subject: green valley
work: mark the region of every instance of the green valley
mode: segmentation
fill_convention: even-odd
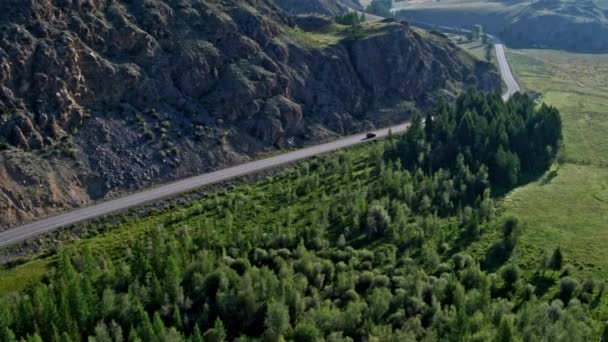
[[[0,313],[0,335],[9,342],[18,336],[33,340],[93,340],[198,341],[246,340],[349,341],[365,339],[381,341],[434,340],[439,339],[485,341],[491,339],[550,337],[582,342],[602,333],[604,285],[601,280],[572,274],[556,255],[549,266],[521,270],[516,261],[529,225],[514,217],[496,216],[492,191],[503,191],[519,183],[528,174],[542,173],[552,162],[561,133],[558,111],[549,107],[537,108],[527,97],[517,96],[505,105],[497,95],[484,95],[471,90],[452,105],[440,104],[433,120],[416,118],[407,134],[301,163],[278,174],[255,183],[213,193],[188,204],[170,207],[144,216],[89,223],[97,232],[0,274],[0,281],[6,285]],[[564,259],[570,261],[570,251],[564,251]]]

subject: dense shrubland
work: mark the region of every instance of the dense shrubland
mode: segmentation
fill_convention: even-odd
[[[563,271],[564,256],[559,248],[541,262],[533,277],[527,276],[510,259],[523,225],[515,218],[495,218],[492,186],[512,186],[527,172],[537,171],[548,165],[554,157],[560,138],[559,114],[553,108],[537,108],[523,96],[501,105],[498,97],[468,92],[455,106],[441,105],[434,118],[416,119],[409,133],[358,150],[346,151],[301,164],[273,180],[215,195],[186,207],[163,214],[161,223],[151,228],[145,238],[124,242],[124,249],[110,251],[93,248],[61,250],[46,280],[23,292],[5,296],[0,307],[0,341],[27,340],[160,341],[285,340],[306,341],[407,341],[412,340],[495,341],[586,341],[600,332],[590,313],[603,294],[605,287],[591,280],[582,281]],[[468,253],[467,246],[487,231],[500,230],[501,237],[484,257]]]

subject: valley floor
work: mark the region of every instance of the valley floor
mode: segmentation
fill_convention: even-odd
[[[541,93],[541,101],[559,108],[563,119],[564,147],[561,165],[555,167],[541,178],[509,193],[501,202],[499,209],[504,215],[516,215],[526,223],[516,255],[517,262],[523,269],[532,270],[537,267],[539,258],[546,252],[558,246],[564,251],[565,261],[573,266],[574,273],[583,277],[592,276],[608,280],[608,180],[608,67],[608,55],[576,54],[550,50],[509,50],[508,57],[515,74],[526,91]]]

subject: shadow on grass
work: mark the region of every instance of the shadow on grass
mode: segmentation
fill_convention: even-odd
[[[550,170],[552,171],[546,172],[548,173],[544,176],[540,182],[541,186],[549,185],[552,181],[552,180],[558,176],[558,170],[554,169]]]
[[[528,185],[528,184],[536,182],[542,179],[542,183],[546,181],[544,179],[546,172],[550,169],[546,168],[535,171],[531,171],[524,174],[520,175],[520,179],[516,185],[508,187],[502,186],[492,186],[492,193],[494,198],[501,198],[508,194],[511,190]],[[554,174],[549,180],[549,182],[558,175],[557,169]],[[548,173],[554,173],[552,171]]]
[[[515,246],[514,242],[509,239],[505,240],[501,240],[493,244],[491,248],[487,251],[484,259],[481,263],[481,267],[484,271],[492,273],[496,271],[503,265],[508,261],[511,256]]]
[[[551,277],[547,277],[546,275],[536,272],[533,277],[532,276],[531,282],[535,287],[535,295],[540,298],[541,297],[547,293],[550,288],[554,285],[555,285],[555,280]]]

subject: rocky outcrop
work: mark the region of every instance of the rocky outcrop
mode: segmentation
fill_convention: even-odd
[[[300,145],[323,136],[328,129],[341,134],[370,128],[373,122],[388,122],[375,116],[378,109],[395,108],[406,100],[424,109],[449,82],[451,88],[474,85],[496,90],[500,86],[498,74],[482,62],[472,64],[461,60],[459,50],[446,39],[430,39],[398,22],[371,23],[360,29],[327,27],[320,32],[307,32],[295,27],[295,21],[265,0],[224,1],[166,0],[93,0],[89,1],[43,0],[30,1],[8,0],[0,2],[0,147],[0,211],[1,227],[127,191],[236,163],[293,140]],[[397,108],[390,120],[404,120],[409,112]],[[318,35],[334,35],[325,44],[311,45]],[[23,172],[25,164],[32,172]]]

